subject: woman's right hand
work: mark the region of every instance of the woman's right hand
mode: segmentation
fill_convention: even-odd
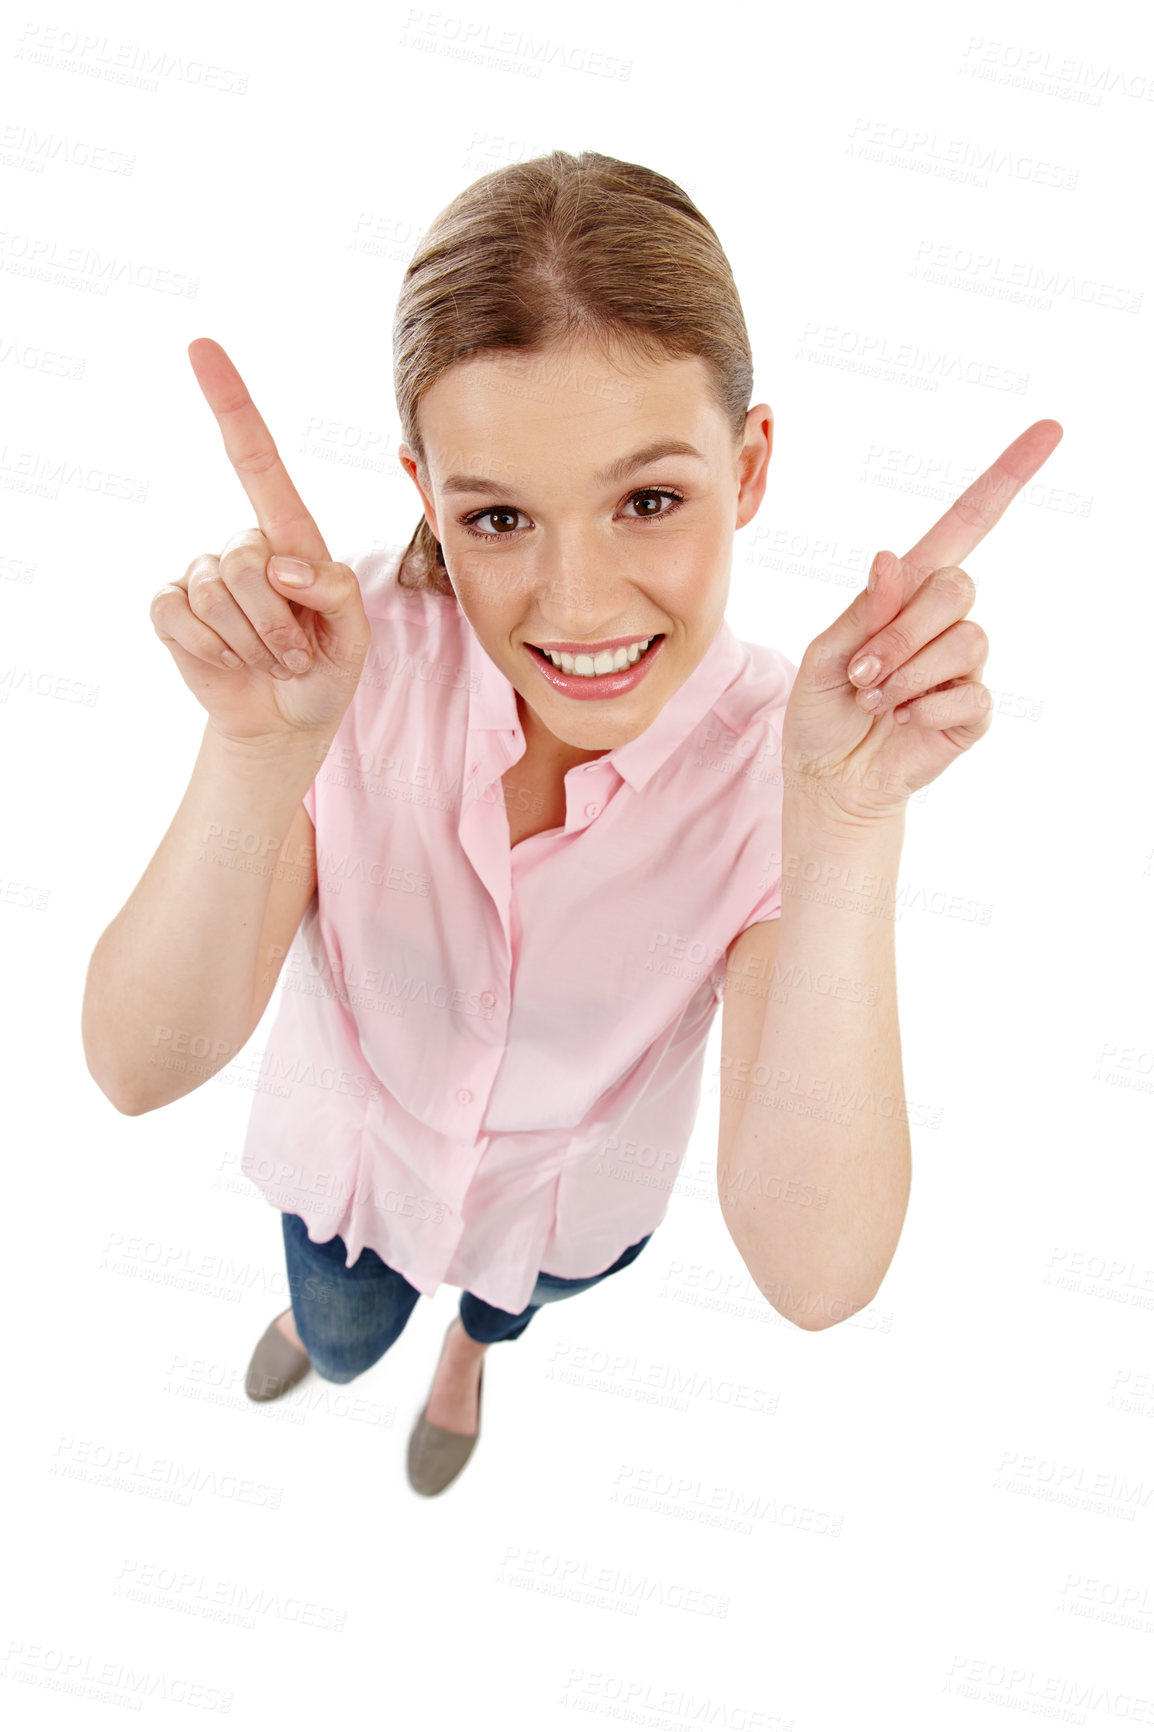
[[[200,338],[187,349],[198,382],[219,424],[228,456],[255,511],[259,526],[236,534],[218,557],[204,554],[193,560],[180,580],[165,585],[153,596],[149,617],[185,681],[221,735],[242,743],[278,742],[306,733],[330,739],[354,695],[370,642],[370,629],[355,573],[346,565],[332,562],[320,532],[294,488],[266,426],[226,352],[211,339]],[[278,556],[308,562],[313,582],[299,590],[281,582],[271,561]],[[305,671],[294,671],[285,662],[297,650],[309,657]],[[241,665],[227,663],[230,651]]]

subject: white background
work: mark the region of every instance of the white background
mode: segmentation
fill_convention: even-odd
[[[9,732],[2,904],[8,1004],[5,1485],[26,1544],[5,1571],[4,1687],[20,1725],[187,1724],[189,1704],[239,1723],[307,1728],[360,1713],[402,1726],[584,1727],[591,1715],[652,1727],[861,1728],[1154,1724],[1154,1286],[1149,1165],[1154,1046],[1148,982],[1152,862],[1148,501],[1154,39],[1132,6],[530,8],[450,13],[405,6],[204,4],[177,13],[89,2],[11,14],[1,36],[0,720]],[[418,500],[397,464],[389,330],[400,277],[425,225],[480,173],[557,147],[639,160],[679,181],[717,228],[735,271],[776,436],[766,503],[735,543],[730,625],[796,660],[862,585],[877,547],[904,552],[1023,428],[1048,416],[1066,429],[1057,451],[970,560],[998,712],[990,732],[909,808],[898,904],[899,999],[914,1162],[911,1204],[895,1261],[869,1310],[821,1334],[784,1323],[748,1282],[712,1190],[721,1016],[712,1035],[702,1112],[666,1222],[634,1268],[536,1321],[517,1351],[489,1353],[482,1438],[461,1482],[431,1502],[407,1489],[403,1453],[458,1293],[423,1302],[389,1356],[348,1388],[307,1380],[264,1408],[242,1392],[251,1346],[286,1301],[279,1214],[237,1173],[252,1076],[246,1063],[158,1113],[120,1116],[86,1073],[79,1016],[88,957],[164,835],[188,780],[205,720],[148,621],[152,593],[252,521],[185,353],[193,337],[214,336],[239,366],[334,554],[408,539]],[[556,1380],[581,1355],[616,1374]]]

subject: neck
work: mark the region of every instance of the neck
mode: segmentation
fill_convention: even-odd
[[[518,692],[517,697],[517,712],[526,743],[525,758],[551,769],[559,769],[563,772],[575,765],[601,757],[612,748],[586,749],[575,747],[559,739],[547,729]]]

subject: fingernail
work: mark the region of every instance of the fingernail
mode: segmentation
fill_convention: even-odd
[[[311,658],[302,650],[297,649],[286,652],[283,658],[285,665],[295,673],[302,673],[308,671]]]
[[[849,669],[849,677],[857,683],[867,685],[874,680],[880,672],[882,664],[880,658],[875,655],[870,655],[862,658]]]
[[[273,574],[281,582],[291,587],[307,587],[314,582],[313,568],[306,562],[291,558],[277,557],[271,563]]]

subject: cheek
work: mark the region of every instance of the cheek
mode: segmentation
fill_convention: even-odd
[[[695,528],[693,534],[664,538],[664,545],[645,549],[644,572],[670,608],[688,612],[699,609],[708,594],[721,579],[724,571],[723,549],[719,539],[702,528]]]
[[[527,593],[527,575],[523,564],[505,552],[498,558],[484,550],[479,554],[470,542],[463,547],[458,543],[451,548],[445,548],[447,564],[455,589],[469,612],[474,606],[479,612],[498,613],[516,608]]]

